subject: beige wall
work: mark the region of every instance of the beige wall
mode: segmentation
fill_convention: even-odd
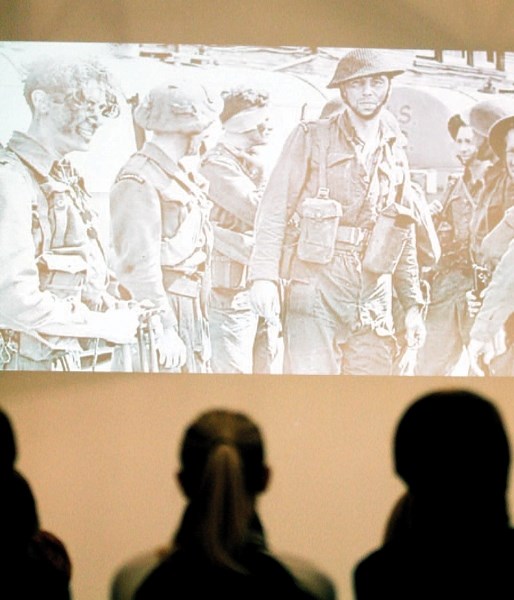
[[[202,409],[216,405],[236,407],[248,412],[264,427],[274,474],[271,489],[262,499],[262,512],[273,548],[296,552],[324,567],[338,583],[341,599],[350,598],[350,571],[356,560],[379,542],[386,516],[402,485],[393,476],[390,460],[390,438],[399,414],[414,396],[433,387],[464,384],[497,399],[514,440],[514,404],[509,396],[511,382],[504,380],[454,380],[351,378],[234,377],[47,374],[0,373],[0,405],[10,413],[17,431],[21,452],[20,467],[32,483],[39,502],[43,525],[65,539],[74,563],[73,586],[76,600],[106,600],[109,580],[117,566],[132,555],[166,541],[180,513],[182,502],[173,480],[177,444],[184,425]],[[474,2],[433,0],[345,2],[341,0],[276,0],[272,3],[235,1],[89,1],[28,0],[4,4],[0,30],[2,39],[37,39],[115,41],[165,41],[176,42],[409,47],[508,48],[514,5],[508,0],[478,4]]]
[[[184,505],[174,481],[177,449],[185,425],[204,409],[219,406],[233,407],[246,411],[261,424],[266,437],[273,476],[269,491],[262,497],[261,511],[274,550],[294,552],[322,566],[336,580],[342,599],[350,598],[350,571],[357,560],[380,542],[385,520],[403,486],[394,476],[390,456],[391,437],[401,412],[414,396],[434,387],[463,384],[463,380],[391,379],[319,377],[172,376],[32,374],[2,374],[2,405],[11,415],[17,432],[21,453],[19,466],[31,482],[38,499],[43,525],[64,538],[74,562],[73,586],[76,600],[106,600],[110,578],[117,567],[135,554],[167,542]],[[485,392],[497,401],[514,441],[514,407],[506,380],[466,380],[474,389]]]

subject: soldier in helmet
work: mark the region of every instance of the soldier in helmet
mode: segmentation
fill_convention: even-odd
[[[188,157],[196,151],[200,135],[219,115],[220,103],[211,97],[203,86],[189,80],[154,87],[134,112],[135,122],[145,130],[153,132],[151,140],[132,156],[119,173],[111,190],[112,241],[115,254],[115,269],[120,281],[138,301],[148,301],[161,312],[162,329],[155,340],[161,371],[205,372],[209,369],[210,344],[206,314],[210,255],[212,247],[212,231],[209,223],[210,201],[206,198],[206,180],[188,167]]]
[[[268,184],[257,214],[255,247],[250,265],[251,292],[254,305],[259,314],[269,316],[278,309],[278,282],[281,277],[289,280],[284,312],[285,371],[293,373],[346,374],[390,374],[396,350],[391,311],[392,285],[404,307],[407,342],[413,346],[423,343],[424,326],[420,311],[423,303],[419,282],[412,213],[408,196],[410,184],[406,157],[399,140],[401,133],[395,119],[384,110],[390,91],[391,79],[403,71],[379,52],[367,49],[355,49],[341,58],[329,87],[338,88],[345,105],[342,111],[326,119],[300,124],[289,137]]]
[[[508,207],[504,212],[503,217],[489,235],[485,237],[482,243],[482,251],[486,245],[490,265],[494,265],[491,280],[481,293],[474,311],[476,315],[471,331],[468,349],[473,373],[482,374],[482,368],[478,362],[481,356],[487,364],[496,355],[506,350],[508,357],[512,359],[514,352],[512,329],[514,306],[513,296],[514,284],[514,246],[512,242],[514,235],[514,210]],[[499,209],[504,209],[505,203],[510,202],[511,208],[514,203],[514,116],[508,116],[496,122],[490,130],[489,139],[492,148],[499,158],[497,169],[501,168],[504,173],[503,194],[492,199],[489,216],[495,218],[493,211],[494,205]],[[496,371],[497,375],[512,375],[512,360],[510,359],[507,370]],[[486,242],[491,241],[488,248]],[[502,339],[506,333],[506,339]]]
[[[214,246],[212,264],[212,289],[210,299],[209,318],[213,352],[212,367],[214,372],[236,373],[269,372],[276,350],[278,334],[278,320],[270,322],[258,317],[250,305],[247,281],[247,268],[253,244],[253,231],[256,212],[264,187],[264,175],[261,149],[266,146],[271,132],[268,96],[266,92],[248,88],[236,88],[224,94],[224,108],[220,116],[223,128],[222,136],[219,142],[202,160],[201,173],[209,180],[209,196],[213,203],[211,218],[214,229]]]
[[[514,205],[514,179],[513,174],[509,169],[509,118],[514,112],[514,102],[510,99],[506,99],[501,104],[502,108],[501,112],[497,112],[496,118],[489,131],[489,145],[498,159],[487,172],[484,183],[471,224],[471,241],[473,258],[476,263],[492,272],[506,249],[506,245],[511,238],[512,228],[507,221],[511,220],[514,227],[514,220],[511,209]]]
[[[451,375],[459,362],[469,340],[469,332],[472,322],[467,306],[466,293],[475,286],[470,247],[470,230],[471,220],[484,185],[484,177],[492,163],[487,134],[490,127],[502,114],[503,106],[501,101],[487,100],[472,105],[469,115],[454,114],[448,121],[448,131],[455,143],[456,155],[464,170],[450,176],[442,200],[436,200],[430,206],[436,226],[442,249],[441,258],[431,271],[431,293],[426,318],[427,335],[425,344],[418,354],[417,375]]]
[[[0,154],[0,323],[0,368],[16,370],[48,370],[54,368],[58,359],[67,368],[78,368],[83,340],[99,338],[113,342],[127,342],[134,336],[138,318],[129,311],[112,308],[116,301],[110,292],[110,280],[103,243],[98,234],[97,221],[82,179],[66,157],[73,151],[87,151],[96,131],[106,119],[118,115],[118,103],[111,76],[102,64],[93,60],[51,57],[38,60],[29,68],[23,93],[33,115],[27,133],[14,132],[7,146]]]

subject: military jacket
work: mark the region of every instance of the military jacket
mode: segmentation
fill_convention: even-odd
[[[220,143],[204,157],[200,171],[209,182],[209,196],[214,205],[211,214],[214,233],[214,246],[212,268],[212,284],[214,288],[243,289],[246,284],[246,269],[253,246],[253,231],[256,212],[262,193],[262,177],[238,155],[236,149],[224,143]]]
[[[507,174],[506,167],[500,160],[488,170],[485,177],[483,189],[478,199],[477,206],[471,222],[471,246],[474,257],[480,260],[480,247],[484,237],[494,229],[499,224],[508,208],[514,206],[514,183]]]
[[[470,335],[471,339],[477,339],[484,342],[491,342],[509,316],[514,312],[514,245],[511,243],[493,272],[492,278],[486,289],[482,305],[479,312],[476,316]]]
[[[443,202],[443,211],[435,217],[436,227],[442,250],[442,257],[440,266],[445,267],[466,266],[470,266],[470,253],[471,223],[477,203],[477,198],[483,186],[483,181],[477,181],[471,189],[465,179],[465,175],[456,173],[449,177],[448,183]]]
[[[320,172],[324,169],[329,196],[340,204],[342,210],[341,225],[372,230],[378,214],[384,207],[394,202],[407,203],[406,188],[409,184],[409,173],[406,157],[399,140],[401,133],[395,121],[388,113],[381,118],[379,130],[379,145],[371,160],[371,164],[366,165],[361,159],[356,148],[355,134],[345,111],[328,119],[299,124],[286,141],[280,157],[272,173],[261,202],[257,216],[255,248],[251,259],[249,279],[279,280],[279,267],[286,226],[306,198],[315,197],[320,186]],[[405,308],[423,303],[419,287],[419,274],[416,252],[413,226],[393,276],[396,291]]]
[[[260,176],[256,175],[248,165],[235,154],[235,150],[224,143],[220,143],[203,158],[200,172],[209,182],[209,196],[213,203],[211,214],[211,221],[220,225],[221,227],[242,233],[253,231],[257,208],[262,194],[260,187],[262,183]]]
[[[107,285],[107,268],[104,255],[95,230],[95,217],[88,204],[88,197],[81,179],[67,161],[60,160],[51,154],[32,137],[15,131],[7,147],[0,152],[0,254],[2,265],[0,272],[0,325],[21,331],[44,330],[53,324],[66,325],[68,318],[71,326],[75,321],[70,314],[69,303],[63,300],[70,297],[87,302],[91,306],[98,302]]]
[[[142,149],[134,154],[120,171],[110,193],[112,239],[115,256],[114,267],[119,280],[131,293],[137,301],[148,300],[164,311],[163,320],[168,327],[176,324],[176,317],[169,309],[167,294],[174,293],[169,280],[182,275],[182,281],[202,278],[207,271],[212,247],[212,232],[208,220],[211,204],[206,195],[206,180],[174,161],[153,142],[147,142]],[[175,290],[181,296],[181,290]],[[183,295],[189,295],[186,289]]]

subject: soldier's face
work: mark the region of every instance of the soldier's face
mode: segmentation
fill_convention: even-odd
[[[344,83],[341,87],[341,95],[343,99],[354,113],[361,118],[367,120],[371,119],[378,115],[387,98],[390,84],[389,79],[386,75],[375,75],[357,78]]]
[[[506,134],[505,145],[505,160],[508,174],[510,178],[514,180],[514,129],[510,129]]]
[[[478,149],[476,137],[471,127],[467,126],[461,126],[458,131],[455,140],[457,159],[465,166],[472,162],[475,159]]]
[[[104,88],[95,81],[91,80],[83,87],[80,100],[75,99],[69,95],[60,95],[51,96],[51,104],[48,116],[48,124],[53,145],[56,151],[62,155],[74,151],[86,151],[94,135],[103,122],[107,105],[106,92]]]

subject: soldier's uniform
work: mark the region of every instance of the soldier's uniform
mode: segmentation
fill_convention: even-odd
[[[476,261],[487,267],[491,279],[484,292],[483,303],[476,317],[470,334],[471,342],[480,342],[484,345],[489,344],[499,354],[504,351],[504,325],[509,320],[511,330],[514,305],[512,298],[514,282],[513,272],[514,250],[513,242],[514,236],[514,183],[506,163],[505,141],[507,132],[514,129],[514,116],[507,116],[497,121],[489,132],[489,142],[500,160],[490,169],[473,222],[473,255]],[[512,339],[509,339],[509,347],[497,365],[497,374],[511,375],[512,365],[508,364],[513,352]],[[504,365],[500,369],[499,364],[503,361]],[[508,337],[513,338],[509,330]]]
[[[474,339],[479,340],[485,343],[493,343],[496,336],[509,316],[514,312],[514,245],[511,244],[506,252],[498,264],[494,272],[484,295],[483,303],[475,319],[470,336]]]
[[[514,182],[507,169],[505,153],[505,140],[507,132],[514,127],[514,105],[510,99],[507,104],[498,100],[496,104],[496,118],[489,130],[488,139],[490,147],[498,159],[488,171],[485,178],[483,190],[479,196],[477,206],[471,222],[471,246],[473,261],[493,271],[497,263],[506,250],[514,232],[514,217],[513,213],[514,199]]]
[[[495,266],[495,260],[491,261],[488,257],[484,255],[482,245],[485,239],[501,222],[507,210],[514,206],[514,182],[509,176],[503,162],[499,161],[489,169],[485,177],[484,188],[479,198],[478,203],[471,222],[471,232],[472,236],[471,245],[473,257],[476,262],[493,270]]]
[[[461,173],[450,176],[444,196],[443,211],[435,218],[437,231],[441,245],[441,259],[431,270],[430,302],[427,309],[426,322],[427,335],[424,346],[419,350],[416,373],[422,375],[450,375],[460,359],[463,351],[469,340],[469,332],[472,322],[466,302],[466,292],[473,288],[474,280],[470,249],[470,225],[473,213],[476,207],[477,197],[482,188],[483,181],[479,179],[472,183]]]
[[[253,232],[256,213],[262,193],[263,182],[261,173],[257,172],[238,155],[237,151],[228,144],[220,142],[204,157],[200,171],[209,180],[209,198],[214,202],[211,215],[214,231],[214,245],[211,270],[212,282],[209,310],[209,318],[212,346],[212,367],[214,372],[225,373],[235,373],[268,372],[275,353],[276,344],[267,341],[278,337],[278,324],[268,324],[251,309],[247,284],[247,267],[253,246]]]
[[[208,272],[212,241],[212,233],[208,218],[211,204],[206,195],[205,179],[187,168],[182,162],[176,163],[157,145],[147,141],[142,149],[133,155],[119,173],[110,193],[113,248],[115,252],[115,271],[120,281],[138,301],[148,300],[161,311],[164,328],[174,327],[186,347],[188,360],[182,369],[188,372],[207,372],[210,355],[210,346],[206,313],[206,297],[208,293]]]
[[[15,132],[6,148],[0,152],[0,255],[2,262],[0,273],[0,324],[3,340],[8,346],[3,355],[7,360],[6,369],[25,370],[49,370],[54,359],[81,348],[76,338],[59,338],[41,335],[36,331],[54,323],[66,325],[75,321],[68,300],[82,301],[95,310],[101,309],[109,282],[104,252],[95,227],[95,215],[90,207],[82,179],[65,159],[58,160],[34,139],[23,133]]]
[[[395,120],[383,113],[380,120],[377,148],[367,163],[361,159],[359,143],[346,111],[329,119],[302,124],[295,129],[286,142],[280,158],[272,174],[259,208],[256,229],[256,244],[250,267],[250,279],[278,281],[281,276],[290,279],[286,297],[284,330],[286,351],[286,371],[297,373],[316,373],[387,374],[391,372],[395,346],[391,312],[392,284],[405,310],[423,303],[420,287],[413,224],[405,227],[402,249],[392,274],[372,272],[362,265],[378,215],[388,207],[407,204],[406,194],[409,184],[409,173],[405,153],[398,141],[401,134]],[[306,215],[313,223],[306,237],[324,253],[323,245],[333,239],[333,256],[323,257],[321,262],[310,260],[308,247],[299,258],[298,236],[290,233],[292,224],[299,221],[301,231]],[[305,199],[316,199],[323,178],[332,202],[311,204],[312,210],[306,211]],[[280,263],[286,264],[289,241],[294,252],[290,268],[280,274]]]

